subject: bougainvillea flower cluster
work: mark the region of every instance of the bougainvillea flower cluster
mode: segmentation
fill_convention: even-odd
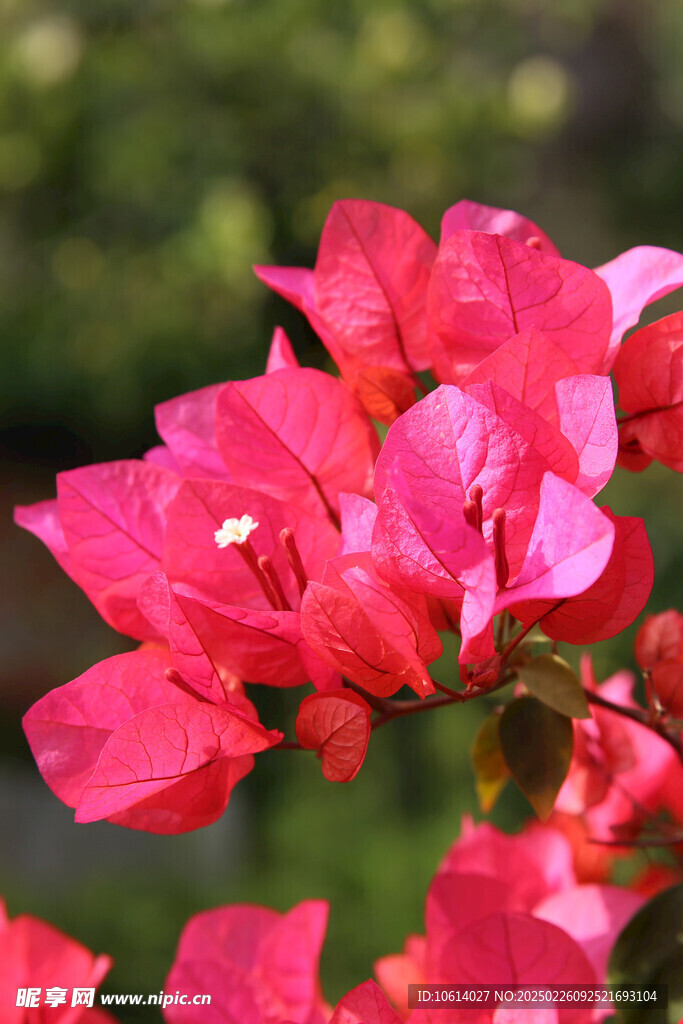
[[[104,662],[41,699],[25,716],[26,733],[44,778],[82,823],[99,819],[160,833],[180,832],[209,824],[224,812],[232,789],[267,748],[297,746],[316,751],[327,779],[349,782],[361,767],[373,728],[413,708],[467,700],[515,681],[520,666],[533,659],[539,628],[550,642],[591,643],[621,632],[643,609],[653,583],[652,555],[643,523],[595,503],[618,461],[637,470],[653,457],[679,470],[681,319],[677,314],[621,340],[648,304],[683,283],[683,255],[651,247],[633,249],[595,271],[563,258],[542,230],[519,214],[462,201],[445,213],[438,246],[407,213],[378,203],[346,199],[335,204],[324,227],[315,268],[259,267],[258,276],[305,313],[340,374],[300,366],[282,329],[275,330],[264,376],[205,387],[165,402],[155,410],[160,443],[143,458],[96,465],[58,474],[56,499],[17,509],[16,521],[39,537],[112,628],[142,643],[137,649]],[[571,725],[547,716],[590,716],[583,693],[558,705],[554,677],[523,705],[546,733],[572,737]],[[310,689],[292,702],[294,736],[259,722],[257,685]],[[444,631],[460,635],[459,679],[444,682],[430,666],[440,657]],[[673,715],[679,707],[678,668],[650,666],[662,704]],[[609,373],[614,365],[624,416],[617,418]],[[671,715],[633,727],[666,732]],[[569,766],[570,752],[551,786],[556,793]],[[547,654],[545,664],[567,681],[567,671]],[[550,706],[537,715],[536,698]]]
[[[467,1021],[490,1024],[529,1020],[529,1011],[458,1009],[442,1005],[433,1011],[408,1008],[408,985],[599,985],[606,981],[608,958],[621,930],[644,903],[644,897],[630,889],[601,884],[580,884],[575,877],[571,845],[561,832],[536,822],[512,837],[487,824],[475,826],[465,818],[460,839],[449,850],[430,885],[425,905],[425,935],[408,935],[403,952],[382,957],[375,965],[376,982],[366,981],[344,996],[333,1011],[324,1003],[318,979],[318,966],[327,920],[327,905],[322,901],[308,901],[283,914],[255,905],[229,906],[198,914],[186,924],[165,989],[214,993],[210,1018],[236,1024],[267,1024],[286,1020],[290,1024],[402,1024],[456,1024]],[[558,1010],[533,1010],[543,1021],[584,1023],[604,1019],[605,1011],[571,1007]],[[172,1006],[163,1011],[167,1024],[207,1024],[206,1009]]]

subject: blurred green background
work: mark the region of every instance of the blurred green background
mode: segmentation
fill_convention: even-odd
[[[257,282],[250,269],[255,261],[312,265],[324,217],[336,197],[372,198],[406,208],[435,236],[443,210],[462,197],[518,209],[542,225],[568,257],[593,266],[634,244],[647,243],[680,248],[683,243],[683,5],[677,0],[258,0],[0,0],[0,443],[3,485],[0,674],[2,717],[0,885],[12,914],[32,911],[117,960],[106,987],[115,992],[156,992],[162,987],[182,924],[193,912],[226,902],[257,901],[283,909],[308,896],[330,898],[333,910],[321,973],[330,1001],[371,974],[373,958],[397,950],[407,932],[421,930],[424,894],[439,859],[459,830],[460,814],[476,810],[467,752],[480,707],[397,721],[376,735],[360,777],[345,787],[324,782],[312,754],[264,754],[221,822],[202,833],[171,839],[139,835],[108,825],[78,826],[40,780],[19,728],[19,717],[36,698],[128,644],[110,631],[37,541],[11,526],[11,506],[52,496],[54,472],[84,463],[138,455],[155,442],[152,405],[184,390],[261,372],[273,327],[285,326],[303,363],[325,365],[325,352],[296,313]],[[606,498],[619,513],[645,515],[655,550],[658,578],[650,609],[681,603],[681,485],[672,473],[655,466],[638,478],[619,473]],[[632,631],[596,652],[599,678],[631,661]],[[291,714],[294,694],[256,695],[269,727]],[[528,811],[509,786],[492,818],[512,829]],[[129,1011],[120,1020],[160,1020],[158,1012]],[[671,298],[658,305],[657,316],[677,308]],[[438,678],[452,673],[452,651]]]

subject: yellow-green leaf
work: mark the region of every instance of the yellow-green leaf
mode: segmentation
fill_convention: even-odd
[[[569,769],[573,748],[573,729],[571,719],[559,713],[534,697],[529,696],[516,699],[506,707],[499,724],[499,738],[505,761],[513,777],[542,820],[546,820],[552,811],[556,797]]]
[[[540,655],[518,669],[518,674],[530,692],[545,704],[560,713],[569,717],[583,719],[591,717],[590,711],[586,697],[577,675],[565,660],[556,655],[547,653]]]
[[[510,776],[500,744],[499,731],[500,715],[491,714],[484,720],[475,737],[471,749],[471,758],[475,776],[475,786],[482,813],[490,812]]]

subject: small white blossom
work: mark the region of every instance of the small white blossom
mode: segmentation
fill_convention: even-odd
[[[233,543],[240,544],[244,543],[248,538],[250,533],[258,527],[259,523],[254,521],[251,516],[244,514],[240,519],[234,518],[226,519],[223,523],[220,529],[215,531],[215,540],[219,548],[224,548]]]

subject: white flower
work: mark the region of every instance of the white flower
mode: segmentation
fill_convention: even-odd
[[[248,538],[250,533],[258,527],[259,523],[254,521],[251,516],[244,514],[240,519],[234,518],[226,519],[223,523],[220,529],[215,531],[215,540],[219,548],[224,548],[233,543],[240,544],[244,543]]]

